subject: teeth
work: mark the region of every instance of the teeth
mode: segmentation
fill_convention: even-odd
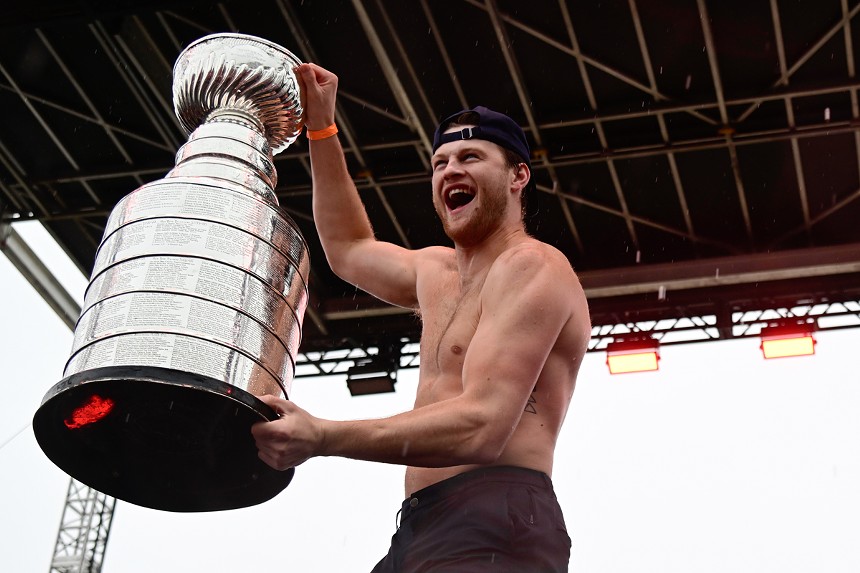
[[[463,206],[471,202],[474,196],[474,192],[470,191],[469,188],[463,187],[454,187],[447,190],[445,194],[445,201],[450,209],[455,209]]]
[[[449,197],[460,194],[463,194],[471,196],[474,195],[467,190],[462,188],[456,188],[449,191],[448,194]]]

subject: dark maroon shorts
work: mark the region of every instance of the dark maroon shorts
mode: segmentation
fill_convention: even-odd
[[[571,543],[549,476],[541,472],[517,467],[489,467],[466,472],[418,491],[405,500],[400,511],[400,524],[393,537],[389,553],[377,564],[371,573],[532,573],[567,572]]]

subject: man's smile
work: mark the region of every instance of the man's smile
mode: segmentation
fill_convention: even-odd
[[[462,185],[452,185],[445,189],[443,193],[443,197],[447,208],[452,212],[468,204],[473,200],[475,195],[473,190],[466,186]]]

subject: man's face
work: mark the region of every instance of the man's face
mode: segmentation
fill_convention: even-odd
[[[458,244],[467,246],[485,238],[504,217],[512,199],[510,191],[514,171],[507,165],[501,148],[490,142],[477,139],[450,142],[440,146],[431,159],[432,171],[433,202],[447,235]],[[461,130],[461,125],[454,130]]]

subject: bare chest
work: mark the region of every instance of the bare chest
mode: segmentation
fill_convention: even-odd
[[[480,292],[483,281],[464,289],[460,287],[458,277],[454,275],[437,281],[422,293],[421,308],[422,323],[421,354],[422,386],[421,390],[428,402],[446,398],[452,393],[462,392],[461,375],[466,352],[476,331],[480,318]]]

